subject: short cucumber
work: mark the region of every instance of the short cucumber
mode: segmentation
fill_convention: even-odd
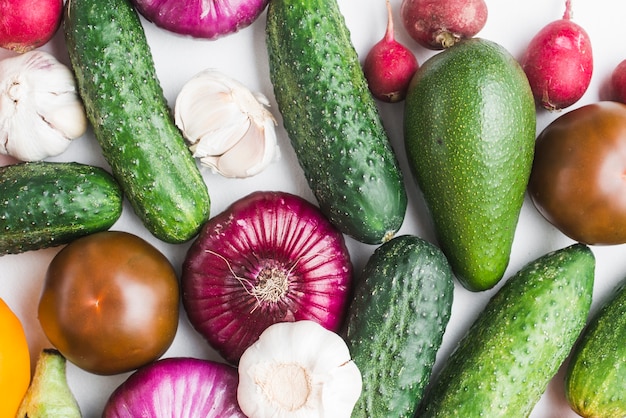
[[[128,0],[72,0],[67,2],[64,20],[64,33],[71,63],[76,75],[79,91],[95,134],[114,175],[121,185],[134,210],[149,231],[159,239],[172,243],[184,242],[196,235],[200,227],[209,218],[210,202],[208,191],[195,160],[188,149],[181,133],[175,125],[156,73],[150,49],[139,16]]]
[[[565,377],[565,388],[568,401],[573,410],[582,417],[626,417],[626,394],[624,387],[626,376],[626,281],[622,281],[612,293],[599,310],[591,319],[574,349],[567,367]]]
[[[270,76],[283,122],[308,183],[324,213],[341,231],[360,241],[370,244],[380,244],[394,235],[402,225],[406,211],[407,199],[402,173],[363,73],[347,27],[336,0],[271,0],[267,13],[266,39],[269,57]]]
[[[30,162],[0,167],[0,255],[13,254],[61,245],[85,235],[109,229],[121,215],[123,194],[119,185],[107,171],[98,167],[76,163]]]
[[[595,258],[588,246],[578,243],[549,253],[529,263],[507,281],[490,300],[447,360],[423,397],[417,416],[421,418],[434,417],[475,417],[504,418],[528,416],[565,359],[585,325],[591,304],[594,280]]]
[[[437,247],[415,236],[403,235],[394,238],[378,247],[370,258],[356,286],[354,298],[349,309],[346,325],[345,338],[353,358],[362,373],[363,383],[362,394],[351,417],[375,418],[402,417],[412,418],[430,377],[446,326],[450,318],[454,287],[452,270],[443,254]]]

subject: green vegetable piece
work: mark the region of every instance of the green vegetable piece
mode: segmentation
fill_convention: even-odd
[[[82,236],[109,229],[121,216],[123,195],[120,186],[110,174],[102,168],[78,163],[61,163],[41,161],[22,163],[0,167],[0,238],[0,255],[20,253],[65,244]]]
[[[66,360],[60,352],[55,349],[44,349],[40,354],[32,381],[18,410],[16,418],[47,418],[51,417],[78,418],[82,416],[79,406],[69,387],[66,376]]]
[[[139,16],[128,0],[73,0],[67,2],[63,28],[71,64],[76,76],[80,95],[84,102],[86,113],[105,157],[137,215],[152,234],[165,242],[178,243],[187,241],[197,234],[201,226],[209,218],[210,202],[207,187],[181,133],[176,126],[156,74],[153,60]]]
[[[405,146],[410,166],[432,216],[438,240],[461,283],[470,290],[479,291],[491,288],[501,279],[509,263],[511,249],[533,161],[536,124],[535,104],[527,78],[517,61],[501,45],[482,39],[475,38],[462,41],[424,62],[412,80],[405,103]]]
[[[444,332],[450,318],[454,290],[453,273],[444,255],[437,247],[415,236],[403,235],[394,238],[378,247],[368,261],[355,290],[355,295],[348,314],[345,338],[354,361],[361,371],[363,382],[362,394],[353,411],[352,418],[364,418],[413,417],[419,401],[428,382]]]
[[[278,105],[283,117],[283,122],[307,181],[323,213],[344,233],[364,243],[379,244],[393,237],[403,223],[407,205],[407,199],[402,173],[370,91],[343,17],[335,0],[274,0],[268,3],[266,38],[269,57],[270,75]]]
[[[565,381],[566,396],[570,405],[575,412],[583,417],[626,417],[626,393],[623,386],[626,381],[626,296],[626,280],[615,288],[613,292],[590,321],[573,351],[566,370]]]
[[[551,252],[529,263],[508,280],[490,300],[447,360],[425,394],[417,414],[420,418],[437,417],[475,417],[504,418],[528,416],[574,345],[585,324],[591,304],[594,280],[595,258],[588,246],[577,243],[565,248]]]

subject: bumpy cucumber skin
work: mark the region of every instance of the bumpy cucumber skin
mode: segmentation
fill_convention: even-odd
[[[120,186],[112,176],[102,168],[76,163],[30,162],[0,167],[0,255],[15,254],[65,244],[82,236],[109,229],[121,216],[123,195]]]
[[[437,247],[415,236],[403,235],[394,238],[378,247],[368,261],[355,290],[355,295],[350,307],[344,335],[352,356],[362,374],[363,388],[361,396],[353,411],[352,418],[361,417],[365,418],[412,417],[431,375],[437,352],[441,344],[445,329],[450,319],[454,288],[454,276],[446,258]]]
[[[383,125],[374,100],[370,93],[344,19],[335,0],[274,0],[269,3],[267,14],[266,39],[269,57],[270,75],[278,105],[283,117],[283,122],[304,173],[322,211],[343,232],[364,243],[379,244],[394,236],[403,223],[407,205],[407,198],[402,174]]]
[[[196,235],[202,225],[209,218],[210,202],[207,187],[191,154],[174,122],[155,71],[153,59],[138,14],[127,0],[72,0],[67,2],[63,28],[70,59],[89,120],[106,159],[137,215],[152,234],[165,242],[178,243],[187,241]]]
[[[491,41],[477,38],[463,41],[424,62],[412,80],[405,103],[404,136],[409,164],[431,213],[439,243],[461,283],[469,290],[480,291],[491,288],[500,281],[509,263],[511,249],[532,166],[536,128],[536,110],[528,80],[518,63],[503,47]]]
[[[619,285],[597,313],[593,317],[574,348],[566,370],[565,381],[566,396],[570,405],[575,412],[583,417],[607,417],[621,418],[626,416],[626,393],[623,386],[626,381],[626,296],[626,280]]]
[[[475,417],[504,418],[528,416],[562,363],[566,358],[585,325],[592,299],[595,264],[595,257],[587,246],[578,243],[545,255],[528,264],[506,282],[490,300],[446,362],[423,397],[417,416],[421,418],[434,417]]]

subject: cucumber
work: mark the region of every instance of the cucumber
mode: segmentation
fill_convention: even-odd
[[[99,167],[70,162],[59,163],[42,161],[22,163],[0,167],[0,247],[0,255],[15,254],[64,244],[82,236],[109,229],[121,216],[123,195],[121,188],[111,174]]]
[[[626,382],[626,347],[624,343],[626,339],[626,281],[622,281],[614,290],[598,311],[591,319],[587,327],[583,332],[573,351],[565,373],[565,389],[567,399],[572,409],[582,417],[626,417],[626,394],[624,390],[624,382]]]
[[[437,247],[415,236],[403,235],[394,238],[378,247],[368,261],[355,289],[355,295],[349,309],[344,335],[354,361],[362,373],[363,387],[361,396],[353,411],[352,418],[361,417],[365,418],[412,417],[430,377],[437,353],[450,317],[454,291],[453,274],[446,258]]]
[[[84,103],[87,115],[105,157],[135,212],[149,231],[158,238],[169,243],[186,242],[198,233],[200,226],[209,218],[210,202],[207,187],[181,133],[175,125],[156,73],[152,56],[139,16],[128,0],[73,0],[67,2],[63,28],[71,64],[76,76],[80,95]]]
[[[321,210],[339,230],[359,241],[369,244],[379,244],[393,237],[403,223],[407,205],[407,199],[402,173],[363,73],[347,27],[336,0],[272,0],[267,8],[266,41],[269,57],[270,77],[283,122],[301,167]]]
[[[431,383],[423,398],[417,414],[420,418],[433,417],[525,417],[529,415],[550,381],[568,355],[585,324],[591,304],[594,280],[595,258],[590,249],[583,244],[578,243],[549,253],[529,263],[507,280],[489,301]]]

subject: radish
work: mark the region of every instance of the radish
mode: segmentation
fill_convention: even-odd
[[[20,53],[26,52],[45,44],[53,37],[60,25],[63,8],[63,0],[0,0],[0,47]]]
[[[487,4],[482,0],[403,0],[401,6],[401,15],[403,24],[410,36],[421,45],[429,49],[436,50],[446,49],[462,39],[473,37],[485,26],[488,15]]]
[[[583,28],[572,21],[571,0],[566,0],[563,18],[549,23],[532,38],[521,60],[522,66],[529,80],[535,99],[540,106],[548,110],[559,110],[570,106],[579,100],[584,94],[589,86],[593,71],[592,45],[589,36]]]
[[[139,13],[157,26],[172,32],[197,38],[210,39],[215,39],[222,36],[234,33],[248,26],[258,18],[267,5],[268,0],[131,0]]]
[[[615,67],[611,75],[610,84],[610,89],[611,99],[626,104],[626,60],[623,60]]]
[[[335,332],[344,319],[352,276],[352,267],[343,236],[313,204],[298,196],[284,192],[257,191],[234,202],[230,207],[207,222],[187,252],[183,265],[181,279],[183,306],[192,325],[227,362],[237,363],[244,350],[256,341],[264,330],[274,323],[310,319]]]
[[[389,0],[386,1],[388,16],[387,28],[383,38],[374,45],[366,57],[363,66],[364,74],[370,90],[375,98],[383,101],[392,103],[404,100],[411,78],[419,66],[416,58],[410,50],[395,39],[392,9]]]

